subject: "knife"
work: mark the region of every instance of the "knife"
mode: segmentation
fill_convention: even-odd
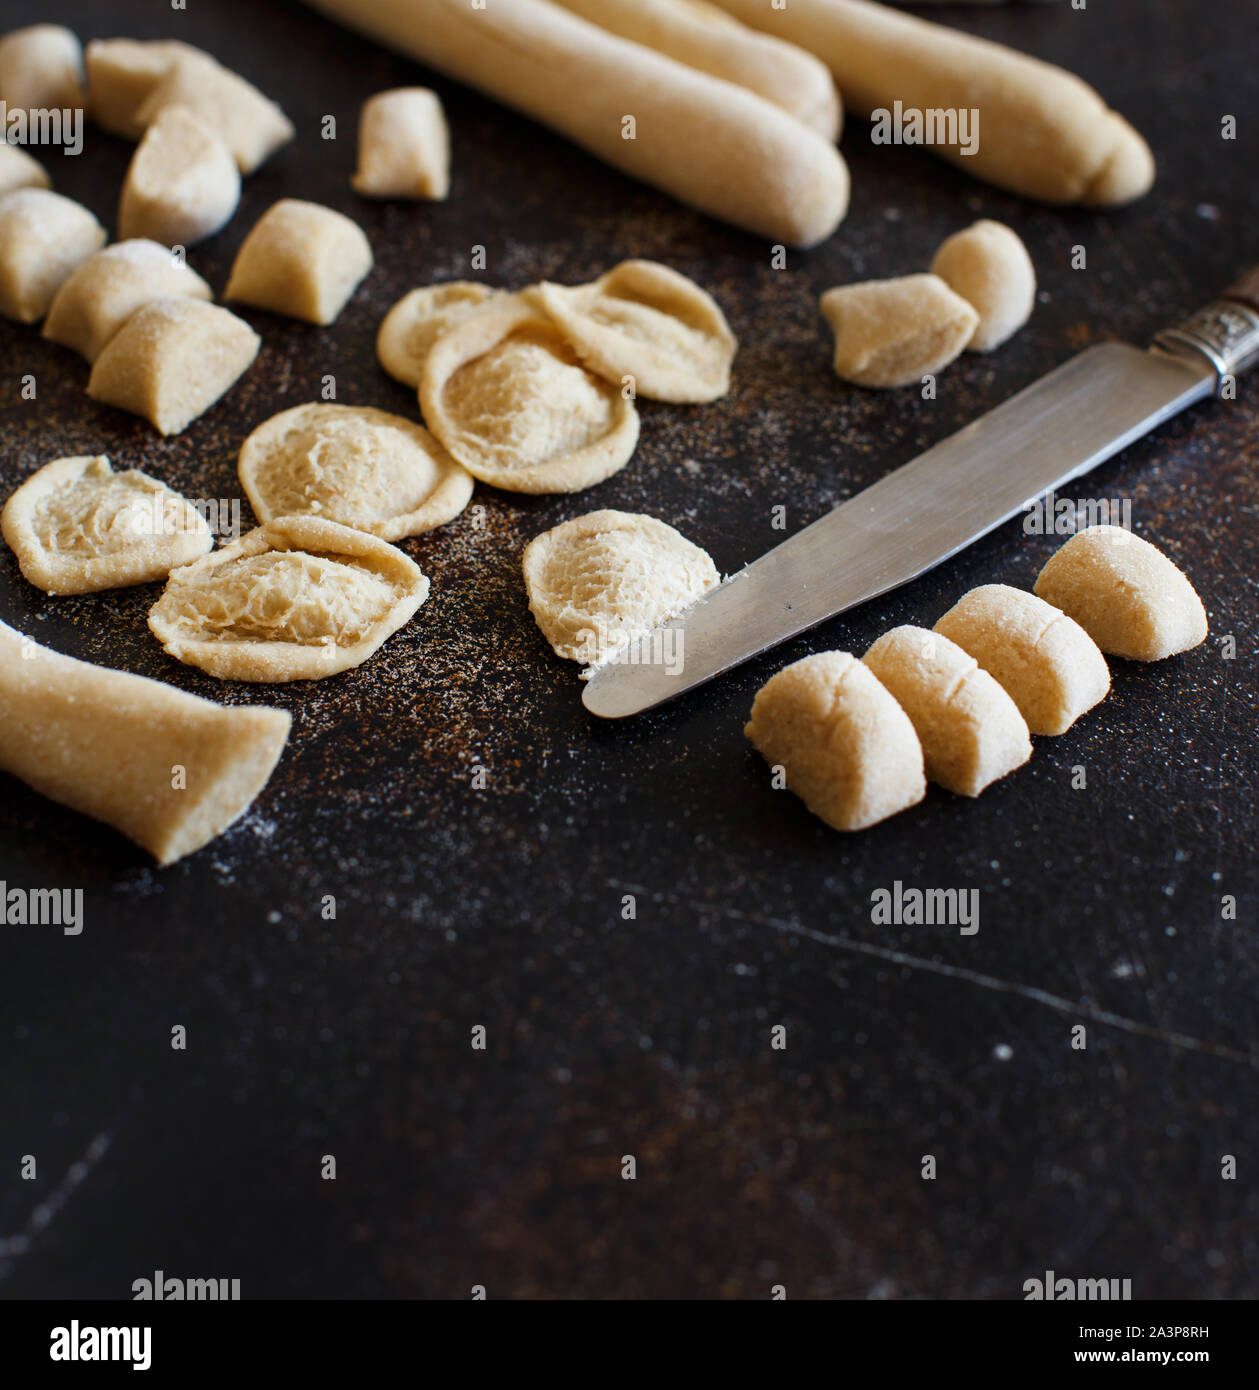
[[[617,720],[668,701],[825,620],[919,577],[1022,511],[1039,497],[1080,476],[1197,401],[1227,390],[1241,372],[1259,361],[1259,270],[1257,266],[1205,309],[1157,335],[1148,351],[1115,341],[1092,346],[1004,403],[843,503],[729,578],[682,615],[623,649],[596,670],[584,687],[583,704],[594,715]]]

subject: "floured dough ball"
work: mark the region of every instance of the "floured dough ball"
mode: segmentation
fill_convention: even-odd
[[[1025,245],[1012,228],[986,218],[949,237],[939,248],[930,269],[975,309],[980,319],[966,348],[985,353],[1002,344],[1027,322],[1034,306],[1036,287],[1035,270]]]
[[[130,316],[97,358],[89,380],[88,393],[96,399],[145,417],[164,435],[177,434],[223,396],[255,359],[261,340],[249,325],[223,308],[193,298],[164,298],[147,303]]]
[[[232,218],[240,199],[240,175],[231,152],[215,132],[201,117],[180,105],[163,108],[146,130],[129,166],[119,201],[118,230],[122,238],[146,237],[169,246],[195,244],[215,234]]]
[[[692,605],[721,579],[709,555],[670,526],[650,516],[603,509],[563,523],[537,537],[525,548],[522,564],[530,608],[542,632],[559,656],[586,664],[583,677]]]
[[[727,394],[737,341],[718,305],[698,284],[666,266],[647,260],[626,260],[591,284],[570,288],[546,282],[526,292],[555,322],[586,367],[619,387],[629,379],[635,393],[651,399],[680,403],[708,402]]]
[[[94,122],[114,135],[135,141],[143,134],[144,124],[139,118],[139,110],[179,57],[191,55],[209,58],[208,54],[176,40],[139,40],[116,38],[90,41],[85,51],[90,113]]]
[[[294,128],[280,107],[243,78],[220,65],[210,55],[194,50],[175,54],[173,61],[142,103],[135,117],[144,129],[168,106],[183,106],[201,117],[219,136],[231,151],[241,174],[252,174],[268,157],[294,137]]]
[[[276,682],[329,676],[361,664],[413,615],[428,596],[429,581],[402,551],[371,535],[318,517],[288,517],[266,523],[226,547],[172,573],[164,593],[149,613],[149,627],[170,655],[222,679]]]
[[[1155,661],[1187,651],[1204,642],[1209,628],[1203,604],[1186,575],[1155,546],[1120,527],[1098,525],[1086,528],[1067,541],[1046,563],[1033,587],[1036,594],[1068,615],[1084,629],[1103,652],[1137,661]]]
[[[515,296],[484,305],[438,338],[427,355],[419,390],[421,408],[430,429],[458,462],[479,480],[507,490],[531,493],[571,492],[595,485],[625,467],[637,444],[639,421],[632,399],[583,367],[553,323]]]
[[[454,519],[465,508],[473,492],[473,479],[421,425],[377,409],[317,403],[298,406],[276,415],[255,429],[242,445],[238,466],[240,479],[256,516],[264,522],[280,516],[317,515],[392,541],[429,531]]]
[[[280,199],[267,210],[250,231],[237,253],[223,297],[324,326],[333,322],[373,265],[371,246],[361,229],[350,218],[321,205],[293,199]]]
[[[87,208],[58,194],[39,188],[23,188],[0,197],[0,315],[25,323],[34,323],[45,315],[56,292],[72,271],[105,243],[106,232]]]
[[[214,541],[202,514],[165,485],[137,469],[114,473],[106,456],[60,458],[42,467],[19,487],[4,507],[0,525],[26,579],[50,594],[65,595],[133,585],[165,577],[172,568],[189,563],[209,551]]]
[[[363,103],[358,132],[358,167],[350,182],[358,194],[375,197],[444,200],[449,190],[450,138],[440,99],[429,89],[414,87],[380,92]]]
[[[38,109],[42,110],[83,108],[85,104],[83,53],[78,37],[66,27],[49,24],[38,24],[10,32],[0,39],[0,97],[9,111]]]
[[[439,336],[482,304],[504,292],[476,282],[457,281],[413,289],[395,303],[381,322],[376,345],[378,357],[383,368],[397,380],[413,388],[418,386],[428,352]]]
[[[47,172],[39,162],[24,151],[0,139],[0,196],[22,188],[33,188],[48,189],[51,181]]]
[[[834,370],[842,379],[869,388],[889,388],[918,383],[924,376],[939,372],[962,352],[980,323],[975,309],[936,275],[918,274],[894,279],[865,282],[833,288],[821,295],[820,306],[835,335]]]
[[[787,788],[800,797],[814,814],[839,831],[862,830],[921,801],[926,792],[923,751],[909,717],[869,668],[846,652],[824,652],[802,659],[777,672],[757,693],[745,733],[772,768],[783,768]]]
[[[88,257],[61,285],[49,309],[42,331],[44,337],[75,349],[91,364],[137,308],[156,299],[186,297],[209,301],[213,297],[209,285],[178,256],[156,242],[142,239],[117,242]]]
[[[890,630],[871,646],[863,660],[909,716],[922,746],[928,779],[958,794],[972,797],[1031,758],[1032,749],[1027,724],[1009,694],[959,646],[937,633],[916,626],[903,626]]]
[[[1033,735],[1061,735],[1084,713],[1104,698],[1110,686],[1109,670],[1099,649],[1083,628],[1059,610],[1029,592],[996,583],[971,590],[936,623],[934,630],[960,646],[1002,685],[1018,707]]]

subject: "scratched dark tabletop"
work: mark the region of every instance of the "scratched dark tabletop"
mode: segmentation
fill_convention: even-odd
[[[629,181],[516,114],[280,0],[192,4],[6,1],[4,25],[58,20],[89,36],[176,36],[207,48],[285,105],[300,134],[247,183],[237,217],[189,260],[221,292],[235,248],[276,197],[306,197],[351,213],[371,237],[377,268],[332,328],[246,312],[265,340],[258,362],[227,398],[175,439],[87,398],[84,362],[15,324],[0,327],[0,467],[4,492],[53,456],[100,451],[203,499],[239,496],[234,456],[250,428],[336,379],[338,400],[413,413],[414,397],[377,367],[373,337],[384,310],[410,286],[464,275],[479,244],[494,284],[585,280],[629,255],[658,258],[694,276],[720,300],[742,342],[731,396],[706,408],[643,404],[641,445],[627,469],[585,495],[529,499],[477,487],[483,515],[405,543],[434,586],[427,606],[364,667],[322,682],[268,688],[219,683],[165,656],[144,625],[158,586],[52,600],[24,582],[8,549],[0,553],[0,616],[54,648],[225,701],[289,707],[295,730],[279,768],[244,820],[200,853],[162,872],[124,839],[0,775],[0,876],[12,887],[83,888],[85,929],[1,928],[0,1295],[124,1297],[150,1273],[240,1278],[242,1297],[557,1297],[766,1297],[1015,1299],[1038,1273],[1131,1278],[1134,1298],[1259,1295],[1255,997],[1259,982],[1255,698],[1259,379],[1166,425],[1079,484],[1079,496],[1130,500],[1133,525],[1188,570],[1208,607],[1212,637],[1194,653],[1146,668],[1115,662],[1113,694],[1062,738],[1038,740],[1032,763],[972,803],[932,789],[920,807],[860,836],[840,837],[779,791],[741,733],[754,690],[784,663],[829,647],[860,651],[893,623],[931,623],[971,585],[1029,584],[1056,543],[1011,523],[919,582],[829,623],[660,712],[612,727],[585,715],[575,667],[552,656],[529,616],[518,567],[526,540],[562,519],[603,506],[654,513],[706,547],[727,574],[775,543],[774,506],[794,530],[1098,339],[1140,341],[1207,300],[1259,254],[1259,6],[1143,1],[932,12],[1075,69],[1146,133],[1161,167],[1152,196],[1111,214],[1042,208],[981,185],[918,150],[873,148],[860,120],[843,137],[855,196],[833,240],[773,270],[768,246]],[[1031,324],[991,357],[966,356],[941,376],[938,400],[841,386],[815,298],[834,283],[924,270],[941,238],[980,215],[1010,222],[1030,246],[1042,289]],[[440,92],[453,129],[453,193],[442,205],[363,202],[349,190],[357,109],[371,92],[418,81]],[[980,932],[872,923],[870,893],[895,883],[979,890]],[[109,224],[131,148],[90,127],[82,157],[48,156],[55,183]]]

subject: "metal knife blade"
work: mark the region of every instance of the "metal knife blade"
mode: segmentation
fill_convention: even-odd
[[[1029,502],[1081,475],[1190,404],[1214,393],[1219,374],[1202,352],[1179,355],[1110,342],[1089,348],[1011,399],[831,511],[732,576],[668,627],[679,630],[667,648],[647,636],[595,671],[583,690],[583,704],[596,716],[619,719],[652,708],[823,621],[917,577],[1020,512]],[[667,663],[658,656],[664,648],[672,654]]]

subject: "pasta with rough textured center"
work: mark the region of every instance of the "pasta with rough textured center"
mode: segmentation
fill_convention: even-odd
[[[508,490],[535,493],[576,491],[606,479],[628,463],[638,439],[638,417],[632,400],[583,367],[551,321],[514,296],[482,307],[440,337],[429,352],[420,385],[420,401],[427,424],[445,447],[475,478]]]
[[[164,593],[149,613],[149,627],[170,655],[226,680],[275,681],[321,678],[361,664],[422,605],[428,594],[428,580],[407,556],[382,540],[332,521],[310,517],[286,517],[265,524],[234,543],[172,573]]]
[[[428,353],[438,337],[490,299],[505,295],[505,292],[476,282],[455,281],[413,289],[393,305],[382,321],[378,332],[376,348],[381,365],[389,374],[406,385],[417,389]]]
[[[106,456],[55,459],[28,478],[6,503],[0,521],[5,539],[15,553],[24,577],[51,594],[72,594],[137,584],[165,577],[171,569],[191,562],[211,549],[213,537],[203,517],[185,500],[157,480],[137,470],[115,473]]]
[[[649,398],[679,403],[708,402],[727,394],[737,342],[718,304],[693,281],[664,265],[644,260],[625,261],[590,284],[573,288],[545,282],[525,292],[525,297],[538,303],[555,322],[586,366],[617,386],[629,378],[635,392]]]
[[[298,514],[321,516],[393,541],[444,525],[460,513],[472,496],[473,479],[421,425],[377,409],[317,403],[295,407],[276,415],[253,431],[242,447],[238,465],[241,482],[260,521]]]
[[[667,524],[649,516],[604,509],[566,522],[536,537],[525,549],[522,566],[532,614],[558,656],[587,664],[586,678],[596,668],[689,607],[721,580],[711,557]]]

